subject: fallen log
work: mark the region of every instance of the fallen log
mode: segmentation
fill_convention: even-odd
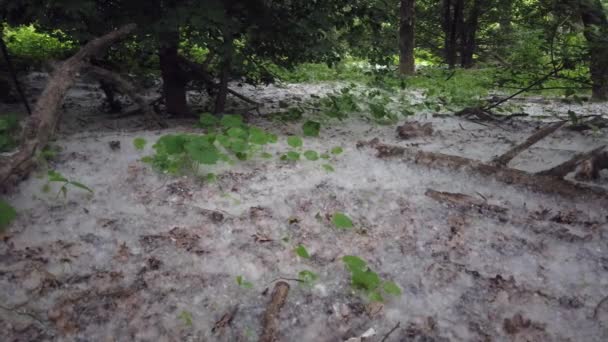
[[[583,198],[597,200],[604,202],[608,205],[608,194],[605,189],[574,183],[555,177],[538,175],[515,169],[498,167],[467,158],[434,152],[428,152],[410,148],[388,145],[380,143],[379,138],[367,142],[363,141],[357,143],[357,148],[370,147],[376,150],[378,158],[390,158],[399,157],[406,161],[432,168],[448,168],[452,170],[463,170],[476,173],[480,175],[493,178],[503,183],[525,187],[534,191],[558,195],[570,198]]]
[[[588,152],[583,153],[579,153],[569,160],[550,169],[542,171],[537,173],[537,175],[546,176],[550,176],[562,178],[574,171],[579,164],[586,160],[592,159],[595,156],[600,154],[606,147],[606,144],[599,147]]]
[[[272,293],[271,300],[267,307],[263,317],[262,324],[263,330],[259,342],[273,342],[277,340],[278,326],[278,318],[280,311],[284,305],[290,288],[289,284],[283,281],[280,281],[276,283]]]
[[[519,144],[500,156],[494,159],[492,163],[497,166],[504,167],[514,158],[519,154],[530,147],[557,130],[563,126],[567,121],[560,121],[544,128],[535,133],[526,139],[523,143]]]
[[[35,165],[34,158],[38,152],[45,147],[52,136],[59,120],[59,110],[66,92],[73,84],[78,73],[87,63],[89,59],[105,52],[109,46],[132,33],[136,29],[136,24],[130,24],[89,42],[74,55],[61,64],[54,72],[44,90],[38,99],[31,116],[27,118],[24,126],[20,145],[16,152],[6,157],[0,158],[0,188],[8,189],[8,186],[27,176]]]
[[[104,82],[104,83],[113,85],[118,90],[132,99],[139,107],[143,114],[149,118],[152,122],[155,125],[162,128],[166,128],[167,124],[153,109],[143,97],[138,94],[136,88],[133,84],[122,77],[118,74],[109,70],[93,65],[89,65],[86,70],[96,78]]]

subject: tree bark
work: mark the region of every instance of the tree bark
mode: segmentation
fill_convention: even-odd
[[[415,71],[414,46],[415,48],[415,0],[401,0],[400,5],[400,18],[399,41],[400,58],[399,65],[399,71],[401,75],[413,75]]]
[[[165,99],[166,109],[168,113],[177,116],[188,116],[191,114],[187,103],[186,89],[187,79],[180,68],[178,63],[179,31],[175,30],[176,31],[166,32],[159,35],[159,56],[161,73],[163,81],[163,94]]]
[[[278,320],[280,311],[285,304],[290,287],[289,284],[283,281],[280,281],[276,283],[272,293],[271,299],[264,314],[262,322],[262,333],[259,339],[259,342],[276,342],[279,328]]]
[[[579,4],[578,9],[585,28],[584,35],[587,40],[590,60],[590,72],[592,84],[592,100],[599,101],[608,101],[608,20],[600,0],[579,0]]]
[[[472,7],[466,20],[461,26],[461,50],[460,54],[461,60],[461,66],[464,68],[471,68],[474,63],[473,56],[476,50],[476,36],[478,27],[478,23],[482,4],[480,0],[474,0]]]
[[[219,86],[214,109],[214,114],[219,114],[225,111],[228,89],[228,84],[234,50],[234,45],[233,38],[228,25],[225,25],[223,34],[222,55],[220,78]]]
[[[444,0],[443,28],[444,30],[444,53],[446,62],[451,69],[455,67],[457,59],[457,49],[461,31],[464,5],[464,0]]]
[[[11,182],[16,181],[28,175],[35,164],[34,158],[39,151],[46,146],[53,134],[59,119],[59,110],[66,92],[73,85],[75,77],[89,59],[104,52],[112,44],[128,35],[135,30],[136,25],[130,24],[99,38],[92,40],[83,47],[74,55],[62,63],[60,67],[55,70],[43,92],[38,99],[31,116],[27,118],[23,131],[20,146],[16,152],[8,157],[0,158],[0,187],[6,189]]]

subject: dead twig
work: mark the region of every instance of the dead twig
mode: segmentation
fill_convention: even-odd
[[[226,313],[216,322],[215,323],[212,329],[212,333],[214,333],[219,330],[223,329],[225,327],[230,325],[234,319],[235,316],[238,311],[239,306],[237,304],[233,309]]]
[[[599,312],[599,311],[601,307],[604,303],[608,302],[608,295],[601,300],[600,301],[596,306],[593,313],[593,319],[597,319]]]
[[[400,326],[400,322],[398,322],[388,333],[384,335],[384,336],[380,342],[385,342],[393,332],[397,330]]]
[[[277,340],[278,326],[278,322],[277,322],[280,311],[285,304],[290,287],[288,283],[281,281],[276,283],[272,294],[271,300],[267,307],[262,320],[262,333],[259,342],[274,342]]]

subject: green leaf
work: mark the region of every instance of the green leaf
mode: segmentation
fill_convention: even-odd
[[[140,150],[140,151],[144,149],[147,142],[144,138],[138,137],[133,140],[133,144],[136,149],[136,150]]]
[[[235,140],[231,141],[230,148],[230,150],[236,153],[244,153],[248,151],[248,145],[245,140],[240,139]]]
[[[391,281],[385,281],[383,284],[384,291],[389,294],[397,296],[400,296],[402,292],[399,286],[395,283]]]
[[[296,148],[302,147],[303,143],[302,139],[300,137],[294,136],[289,136],[287,140],[289,146]]]
[[[299,257],[307,259],[311,257],[310,256],[308,252],[304,246],[300,244],[300,245],[297,246],[294,251]]]
[[[321,125],[319,122],[311,121],[306,121],[308,122],[304,123],[302,127],[304,136],[314,137],[318,137],[320,131]]]
[[[216,174],[212,173],[208,173],[205,177],[205,181],[209,182],[210,183],[214,182],[218,179],[217,178]]]
[[[337,212],[333,215],[332,219],[332,223],[338,228],[343,229],[348,229],[353,228],[353,223],[351,219],[346,215],[342,213]]]
[[[47,173],[49,182],[68,182],[68,178],[67,180],[63,175],[58,172],[53,170],[49,170]]]
[[[365,261],[362,259],[356,256],[347,255],[342,258],[342,260],[346,265],[350,272],[359,271],[364,271],[367,269],[367,265]]]
[[[67,183],[75,187],[82,189],[91,193],[91,194],[95,192],[90,188],[83,184],[79,182],[73,181],[71,181]]]
[[[236,279],[237,284],[241,287],[247,289],[253,288],[253,284],[252,283],[247,281],[241,276],[237,276]]]
[[[355,288],[368,291],[372,291],[379,287],[381,281],[378,275],[374,272],[370,270],[364,271],[359,270],[351,271],[351,278],[352,286]]]
[[[17,214],[16,210],[6,202],[5,201],[0,199],[0,231],[2,231],[7,228],[12,221],[16,218]]]
[[[273,157],[273,155],[269,153],[265,152],[264,151],[261,155],[261,157],[265,159],[269,159]]]
[[[300,158],[300,154],[296,152],[292,151],[288,151],[286,155],[286,159],[292,161],[298,161]]]
[[[323,159],[327,160],[331,158],[329,154],[325,153],[324,153],[320,155],[320,158]]]
[[[216,147],[212,145],[207,141],[203,139],[194,139],[185,145],[185,149],[187,150],[189,157],[193,160],[202,164],[216,164],[219,159],[219,152]]]
[[[249,138],[250,142],[259,145],[264,145],[268,143],[269,142],[269,138],[267,134],[262,130],[258,128],[254,127],[251,127],[249,133]]]
[[[238,115],[224,115],[221,119],[220,123],[223,127],[227,128],[236,127],[242,127],[243,125],[243,120],[242,116]]]
[[[318,279],[318,275],[312,272],[313,271],[303,270],[298,273],[298,279],[305,283],[309,285],[311,285]]]
[[[246,139],[248,136],[247,132],[243,129],[239,127],[233,127],[229,129],[228,130],[226,133],[229,137],[235,138]]]
[[[219,122],[218,118],[216,117],[210,113],[204,113],[200,115],[199,122],[200,126],[204,128],[211,128],[217,126]]]
[[[329,164],[324,164],[323,167],[327,172],[333,172],[335,171],[333,167],[334,166],[332,166]]]
[[[338,155],[342,153],[343,153],[343,151],[342,147],[341,147],[337,146],[339,147],[334,147],[331,151],[332,154]]]
[[[179,154],[184,152],[184,145],[188,142],[188,138],[183,135],[165,135],[158,140],[154,146],[155,150],[159,153],[165,153],[170,155]]]
[[[319,159],[319,156],[317,152],[316,151],[308,150],[304,152],[304,155],[308,160],[315,161]]]
[[[182,311],[178,317],[178,318],[182,320],[186,326],[191,327],[193,326],[193,318],[191,313],[187,311]]]
[[[379,291],[376,290],[369,293],[369,299],[374,302],[384,302],[384,299]]]

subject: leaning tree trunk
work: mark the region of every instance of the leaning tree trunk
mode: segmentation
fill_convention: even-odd
[[[414,49],[415,43],[415,0],[401,0],[400,5],[400,18],[399,41],[400,58],[399,63],[399,73],[402,75],[413,75],[415,71]]]
[[[53,73],[46,87],[38,99],[31,116],[26,119],[20,145],[16,152],[6,157],[0,157],[0,188],[8,188],[11,183],[27,176],[35,165],[35,155],[44,148],[52,136],[59,119],[59,110],[66,92],[73,84],[78,73],[86,64],[90,58],[102,54],[112,44],[128,35],[135,30],[136,25],[131,24],[89,42],[74,55],[61,64]]]
[[[160,66],[163,83],[163,94],[165,99],[166,109],[169,114],[180,116],[188,116],[190,113],[187,101],[186,91],[187,79],[180,68],[178,62],[179,34],[179,30],[162,33],[159,38],[159,56]]]
[[[589,47],[590,65],[590,72],[592,83],[592,99],[598,101],[608,101],[608,22],[607,17],[600,0],[579,0],[579,12],[585,28],[584,35],[587,41]]]

